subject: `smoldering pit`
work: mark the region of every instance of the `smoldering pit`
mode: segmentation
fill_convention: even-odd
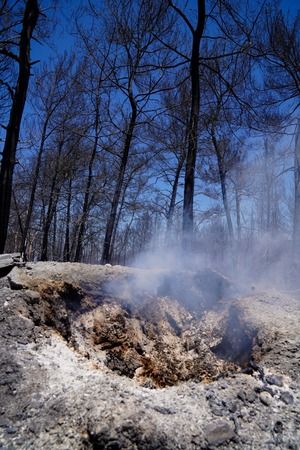
[[[206,269],[198,272],[184,271],[144,271],[124,272],[115,278],[110,277],[98,283],[83,282],[80,286],[58,281],[43,282],[38,287],[44,311],[44,318],[46,325],[57,330],[73,349],[87,359],[93,362],[94,367],[105,368],[119,375],[127,377],[146,387],[159,388],[174,385],[184,381],[210,382],[229,373],[245,370],[254,357],[253,350],[256,345],[256,330],[251,327],[239,309],[237,289],[231,281],[213,270]]]

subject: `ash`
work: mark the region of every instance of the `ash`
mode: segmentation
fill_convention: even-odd
[[[1,448],[86,449],[225,449],[298,448],[300,441],[300,392],[299,387],[300,339],[299,335],[300,303],[296,293],[286,293],[268,290],[245,295],[228,279],[219,273],[206,269],[199,271],[174,271],[95,266],[66,263],[35,263],[23,268],[15,268],[2,282],[0,290],[1,374],[0,444]]]

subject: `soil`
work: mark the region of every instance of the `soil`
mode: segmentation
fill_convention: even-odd
[[[256,291],[246,296],[229,280],[215,271],[177,272],[143,270],[118,266],[95,266],[71,263],[34,263],[15,269],[6,277],[0,279],[0,448],[7,449],[212,449],[300,449],[300,337],[299,333],[300,299],[298,292]]]

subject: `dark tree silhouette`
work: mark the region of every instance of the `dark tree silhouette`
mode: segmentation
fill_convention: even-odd
[[[7,55],[14,58],[18,63],[18,78],[15,90],[12,95],[12,104],[10,112],[9,121],[6,130],[6,136],[2,156],[0,176],[0,253],[4,252],[7,235],[10,211],[12,192],[13,174],[16,161],[16,154],[22,117],[25,104],[31,70],[30,55],[30,46],[32,35],[38,20],[39,12],[39,6],[37,0],[27,0],[25,7],[19,44],[19,56]]]

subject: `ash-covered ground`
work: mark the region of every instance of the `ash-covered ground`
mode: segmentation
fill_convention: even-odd
[[[221,274],[210,270],[192,271],[143,270],[117,266],[109,267],[64,263],[38,263],[15,269],[1,281],[0,296],[0,396],[0,448],[49,449],[226,449],[300,449],[300,332],[300,297],[298,292],[257,291],[243,292]]]

